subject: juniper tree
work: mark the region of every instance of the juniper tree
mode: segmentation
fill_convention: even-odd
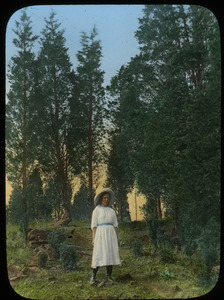
[[[104,93],[103,82],[104,78],[103,76],[104,72],[100,69],[102,54],[102,48],[99,40],[96,39],[97,35],[97,31],[95,25],[89,36],[83,32],[81,36],[81,43],[82,49],[77,54],[78,63],[77,72],[77,85],[76,94],[82,106],[81,110],[82,120],[82,130],[85,141],[83,144],[82,169],[82,174],[87,174],[86,179],[86,184],[88,187],[88,200],[90,212],[91,212],[93,208],[94,186],[94,180],[97,176],[97,173],[104,160],[105,146],[105,129],[103,121],[104,113]]]
[[[27,208],[27,187],[29,174],[34,158],[32,154],[32,135],[30,107],[31,97],[34,91],[34,80],[35,58],[33,51],[34,42],[37,40],[37,36],[32,33],[31,21],[24,9],[21,14],[20,21],[16,21],[16,25],[13,31],[16,37],[13,39],[13,43],[18,50],[16,55],[12,56],[9,66],[8,76],[10,85],[10,89],[8,95],[8,101],[6,105],[6,172],[8,176],[8,180],[12,182],[13,187],[21,190],[24,211],[23,212],[23,228],[25,232],[25,236],[27,236],[27,229],[29,220]]]
[[[36,84],[33,105],[33,114],[35,117],[33,124],[37,145],[36,152],[37,158],[42,167],[42,171],[46,173],[50,178],[55,176],[61,181],[62,197],[62,203],[67,220],[71,219],[70,209],[71,195],[71,183],[70,154],[68,150],[69,131],[69,117],[70,113],[69,106],[69,101],[71,97],[72,83],[72,77],[74,73],[72,73],[70,59],[68,53],[68,49],[65,45],[64,30],[60,29],[60,24],[56,18],[53,11],[49,18],[45,20],[45,27],[40,38],[40,44],[41,46],[37,61],[38,67],[36,75]]]
[[[146,68],[153,70],[153,78],[149,79],[149,72],[142,72],[142,78],[146,91],[150,91],[149,95],[143,92],[146,103],[148,97],[147,120],[143,129],[145,137],[144,146],[138,153],[138,159],[135,164],[139,185],[143,191],[154,185],[150,178],[154,178],[163,188],[166,204],[174,218],[179,235],[191,254],[199,244],[198,238],[209,231],[208,227],[211,219],[217,223],[215,235],[218,244],[219,231],[217,230],[219,226],[220,190],[220,98],[220,39],[217,21],[209,10],[200,6],[166,5],[162,6],[146,6],[144,10],[144,16],[139,20],[140,24],[136,36],[141,46],[141,51]],[[147,162],[143,167],[139,160]],[[214,246],[214,258],[217,250]]]

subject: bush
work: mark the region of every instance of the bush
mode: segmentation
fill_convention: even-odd
[[[71,207],[71,215],[73,220],[88,220],[89,214],[88,195],[88,189],[83,183],[79,191],[75,194],[73,203]]]
[[[7,263],[10,264],[14,264],[18,266],[24,267],[27,263],[31,256],[32,252],[31,250],[25,242],[23,233],[19,230],[19,225],[7,224],[6,229],[7,239],[6,237],[7,253]]]
[[[201,256],[202,259],[205,263],[207,267],[207,273],[209,274],[211,271],[213,266],[219,264],[220,262],[220,225],[217,221],[212,218],[211,218],[202,232],[200,238],[198,239],[198,243],[200,248]]]
[[[48,235],[48,241],[50,245],[55,251],[59,258],[60,253],[59,249],[61,244],[65,241],[66,237],[65,234],[65,230],[55,229]]]
[[[174,255],[172,249],[169,245],[170,244],[165,243],[163,244],[161,244],[159,248],[159,253],[161,257],[163,262],[169,263],[173,263],[175,262]]]
[[[40,268],[44,268],[46,265],[48,258],[48,256],[46,252],[44,251],[42,252],[40,252],[38,256],[38,265]]]
[[[143,242],[140,240],[135,240],[132,244],[132,251],[136,258],[137,257],[142,256],[143,254]]]
[[[169,270],[165,270],[164,272],[160,272],[160,277],[165,280],[175,279],[176,277],[176,275],[175,274],[170,272]]]
[[[157,247],[158,242],[157,237],[158,230],[159,226],[159,222],[157,216],[152,215],[148,215],[146,221],[146,227],[149,235],[154,246]]]
[[[77,260],[77,256],[75,248],[73,245],[65,243],[62,243],[59,248],[60,258],[60,260],[64,268],[68,270],[74,270],[75,268],[75,264]]]

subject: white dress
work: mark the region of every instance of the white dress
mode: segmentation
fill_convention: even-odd
[[[117,217],[113,209],[109,207],[105,207],[98,205],[94,210],[92,216],[91,229],[97,226],[94,244],[92,260],[92,268],[100,267],[104,266],[113,265],[119,265],[120,263],[119,251],[117,237],[114,227],[118,227]]]

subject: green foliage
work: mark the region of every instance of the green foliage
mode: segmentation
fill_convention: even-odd
[[[168,263],[175,263],[175,260],[173,250],[169,244],[165,243],[164,243],[160,245],[158,250],[163,262]]]
[[[40,39],[40,50],[36,59],[32,49],[37,37],[32,34],[31,21],[24,10],[21,15],[20,21],[16,23],[14,44],[19,52],[11,58],[8,75],[10,86],[6,108],[6,166],[8,178],[13,184],[13,190],[7,210],[7,221],[19,224],[22,229],[27,232],[29,220],[39,215],[47,218],[52,212],[56,212],[58,218],[64,210],[70,215],[72,174],[81,175],[81,180],[89,187],[88,199],[91,206],[93,195],[93,178],[98,179],[99,167],[105,160],[105,136],[110,138],[107,160],[108,168],[107,181],[114,189],[118,197],[118,212],[121,219],[127,218],[129,214],[127,196],[134,184],[147,200],[144,210],[148,233],[154,246],[159,249],[164,260],[172,260],[168,250],[162,247],[174,246],[174,239],[180,241],[187,254],[191,255],[199,251],[209,273],[213,265],[219,263],[220,255],[220,169],[221,113],[220,106],[221,84],[221,59],[219,26],[213,14],[206,8],[194,5],[146,5],[143,11],[143,15],[139,20],[139,27],[135,34],[140,46],[140,53],[130,60],[112,79],[108,89],[108,110],[105,109],[105,91],[103,87],[103,72],[100,68],[102,55],[102,50],[95,26],[89,36],[82,32],[81,41],[81,49],[77,54],[78,64],[76,73],[72,70],[64,33],[53,12],[46,20]],[[175,231],[166,235],[161,222],[161,199]],[[78,209],[76,205],[81,199],[81,193],[85,191],[80,190],[80,199],[74,200],[73,215],[77,217]],[[59,247],[63,240],[54,243],[59,256]],[[124,235],[124,244],[134,239]],[[45,190],[43,190],[42,177],[46,179]],[[105,123],[110,127],[106,132]],[[83,200],[83,212],[86,206]]]
[[[66,234],[64,229],[55,229],[51,231],[48,236],[48,241],[49,243],[55,251],[59,258],[60,254],[60,248],[61,244],[65,241],[66,237]]]
[[[32,142],[39,147],[34,148],[35,158],[41,170],[41,174],[46,176],[48,180],[56,177],[60,184],[61,203],[64,210],[69,218],[70,212],[71,190],[70,178],[67,172],[76,171],[74,166],[69,165],[71,157],[75,151],[71,153],[68,140],[71,138],[71,133],[68,129],[68,125],[71,121],[68,106],[71,98],[72,82],[74,75],[71,66],[68,50],[65,46],[64,30],[60,28],[60,24],[56,18],[55,14],[53,11],[49,17],[45,19],[45,26],[41,32],[40,43],[40,50],[36,62],[37,67],[35,74],[35,88],[32,97],[31,106]],[[42,198],[42,207],[48,216],[52,211],[59,208],[52,205],[58,205],[57,201],[48,201],[50,198]],[[44,208],[44,200],[46,206]]]
[[[45,192],[44,194],[46,201],[51,207],[55,217],[59,220],[60,217],[62,213],[62,185],[60,180],[58,176],[56,175],[49,178],[47,184],[45,188]]]
[[[43,219],[47,219],[51,214],[52,210],[52,206],[50,202],[48,197],[45,197],[43,190],[43,184],[40,175],[39,170],[35,169],[28,178],[26,197],[26,202],[25,204],[21,187],[16,186],[16,184],[13,185],[13,190],[10,196],[9,203],[7,207],[7,220],[14,224],[17,223],[24,232],[28,225],[33,220],[40,218]]]
[[[17,220],[23,228],[26,239],[28,224],[27,183],[29,170],[33,164],[35,159],[35,155],[33,155],[33,146],[31,139],[32,134],[30,110],[30,101],[34,85],[34,70],[35,56],[33,52],[33,46],[37,36],[33,35],[30,18],[24,9],[20,17],[20,21],[16,21],[14,32],[15,36],[13,43],[17,49],[17,53],[12,57],[8,67],[8,77],[10,84],[10,89],[7,95],[8,97],[8,101],[6,105],[6,173],[9,181],[13,184],[13,188],[17,189],[11,199],[13,202],[17,197],[21,204],[21,218]],[[21,192],[21,197],[18,193],[19,188]],[[16,214],[14,210],[14,217]],[[14,204],[11,205],[12,209]]]
[[[63,242],[65,243],[61,243],[59,249],[60,262],[61,262],[64,268],[64,269],[68,270],[72,270],[76,269],[76,265],[75,264],[77,260],[77,254],[74,245]]]
[[[22,267],[26,266],[32,252],[31,249],[29,249],[24,240],[24,235],[22,231],[20,230],[19,226],[11,223],[8,223],[6,227],[6,242],[7,264],[10,265],[10,264],[17,265],[21,267]]]
[[[144,245],[142,241],[140,240],[136,240],[132,242],[132,251],[135,257],[138,257],[143,255],[143,245]]]
[[[144,255],[137,257],[133,255],[130,243],[120,249],[120,253],[122,260],[122,265],[113,269],[113,273],[114,285],[107,285],[103,288],[93,287],[88,283],[92,273],[90,266],[91,257],[87,258],[86,253],[92,251],[91,240],[87,221],[77,221],[76,224],[78,232],[74,236],[74,242],[77,246],[76,251],[79,256],[79,264],[76,264],[76,269],[69,269],[59,268],[58,264],[53,273],[47,266],[36,273],[16,281],[13,287],[18,294],[25,298],[52,299],[86,299],[95,297],[97,299],[106,298],[125,299],[130,298],[153,299],[160,298],[165,299],[174,297],[174,288],[180,292],[175,292],[175,297],[182,298],[189,298],[201,296],[209,292],[214,286],[216,282],[207,281],[206,285],[202,285],[203,279],[205,283],[205,277],[201,278],[201,285],[198,284],[198,277],[200,272],[202,272],[202,265],[200,265],[196,256],[190,258],[182,251],[176,253],[178,261],[174,264],[164,263],[155,252],[153,255]],[[17,259],[21,260],[21,254],[28,250],[24,246],[24,241],[19,234],[18,226],[9,224],[7,227],[7,242],[9,242],[9,251],[12,243],[17,243],[10,260],[8,264],[17,264]],[[125,241],[132,241],[134,236],[135,240],[141,239],[141,236],[146,234],[146,230],[143,230],[143,223],[140,230],[131,230],[137,225],[131,223],[122,225],[119,230],[121,235],[126,237]],[[74,246],[67,248],[68,244],[63,242],[61,248],[68,260],[74,251]],[[101,281],[105,279],[105,270],[98,270],[97,279]],[[28,257],[23,257],[23,264],[18,264],[21,268],[28,263],[31,253]],[[45,225],[48,229],[53,229],[53,223]],[[75,266],[75,257],[73,263],[69,263],[70,266]]]
[[[80,111],[82,128],[80,127],[83,138],[83,142],[81,145],[81,149],[80,163],[83,180],[88,187],[88,201],[90,210],[93,209],[94,204],[93,203],[94,184],[98,178],[99,169],[105,160],[105,127],[103,118],[105,114],[104,105],[105,107],[105,92],[103,87],[104,73],[101,69],[102,48],[100,40],[96,40],[98,34],[95,25],[89,36],[83,31],[81,35],[81,50],[76,54],[78,62],[75,90],[75,98],[79,101],[81,110]],[[71,109],[75,111],[77,108],[76,103],[71,104]]]
[[[84,220],[88,219],[89,215],[88,196],[88,189],[83,183],[80,188],[78,192],[75,194],[73,203],[71,207],[71,215],[73,220]]]
[[[211,218],[207,225],[202,232],[201,236],[198,240],[199,248],[200,248],[201,256],[204,262],[206,263],[207,267],[207,273],[210,274],[213,266],[219,264],[220,258],[220,227],[219,223],[215,220]]]
[[[44,251],[43,251],[39,253],[38,258],[38,266],[41,268],[45,268],[46,265],[48,260],[48,254]]]
[[[71,270],[75,269],[75,264],[78,258],[77,259],[77,254],[74,245],[69,243],[66,239],[66,231],[63,229],[53,229],[48,236],[48,239],[49,243],[55,251],[58,256],[59,259],[63,266],[66,270]]]
[[[127,144],[129,145],[127,157],[131,158],[130,165],[135,178],[138,190],[146,196],[147,200],[144,212],[150,237],[156,247],[163,242],[170,243],[169,238],[161,230],[158,197],[161,197],[173,220],[173,226],[188,254],[194,253],[199,245],[199,240],[203,249],[201,253],[209,268],[213,257],[213,265],[217,259],[217,250],[220,246],[220,241],[209,246],[213,240],[208,231],[204,232],[204,227],[208,228],[211,224],[210,220],[215,220],[214,236],[218,236],[219,231],[220,191],[220,97],[221,93],[220,36],[217,21],[212,13],[205,8],[198,6],[166,5],[146,5],[144,11],[144,15],[139,20],[139,27],[136,33],[136,37],[140,45],[141,53],[120,69],[119,76],[115,76],[111,81],[111,89],[115,97],[113,105],[114,116],[114,124],[119,120],[120,129],[124,131]],[[129,103],[126,115],[122,115],[119,105],[126,107]]]
[[[10,223],[15,224],[17,224],[21,227],[19,228],[24,228],[25,218],[26,213],[25,210],[22,194],[21,188],[17,187],[19,186],[14,186],[14,188],[11,195],[10,196],[9,202],[7,208],[7,219]]]
[[[177,278],[176,277],[176,275],[168,270],[164,270],[166,271],[160,272],[160,277],[165,280],[169,280]]]
[[[28,211],[29,217],[31,220],[37,218],[39,218],[46,219],[50,217],[52,212],[52,206],[49,200],[49,198],[44,195],[43,187],[43,183],[41,178],[40,171],[36,167],[29,177],[28,185],[27,190],[27,197]]]

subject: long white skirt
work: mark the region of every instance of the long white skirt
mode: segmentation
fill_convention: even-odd
[[[104,266],[113,265],[119,265],[120,263],[119,250],[118,244],[117,237],[114,227],[110,225],[104,225],[102,226],[98,226],[96,232],[94,243],[93,253],[92,260],[92,268],[100,267]]]

